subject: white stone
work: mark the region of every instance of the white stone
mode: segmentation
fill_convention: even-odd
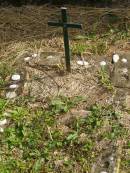
[[[11,79],[14,81],[19,81],[21,77],[19,74],[15,74],[13,75],[12,75]]]
[[[107,63],[105,61],[101,61],[100,64],[100,66],[106,66]]]
[[[112,156],[109,157],[110,161],[114,161],[114,157]]]
[[[118,54],[114,54],[112,60],[113,58],[113,62],[116,63],[120,60],[118,59],[120,59]]]
[[[10,92],[12,91],[6,93],[6,98],[8,99],[12,99],[16,97],[17,95],[15,91]]]
[[[106,171],[102,171],[99,173],[108,173]]]
[[[49,59],[55,58],[51,55],[46,58]]]
[[[31,56],[34,58],[35,58],[39,55],[36,53],[35,53]]]
[[[84,66],[82,65],[87,66],[89,65],[89,63],[85,61],[80,60],[78,61],[77,62],[78,65],[81,65]]]
[[[0,133],[3,133],[4,131],[4,130],[1,126],[0,128]]]
[[[11,89],[15,89],[19,87],[17,84],[13,84],[8,87]]]
[[[31,59],[31,57],[25,57],[24,60],[25,62],[29,62]]]
[[[0,120],[0,126],[3,126],[7,124],[7,120],[5,118],[4,120]]]
[[[125,58],[124,57],[121,61],[124,63],[127,63],[127,59]]]
[[[122,71],[123,74],[127,74],[128,73],[128,69],[127,68],[123,68]]]

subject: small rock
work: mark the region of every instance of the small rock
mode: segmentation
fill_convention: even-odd
[[[8,87],[11,89],[15,89],[19,87],[17,84],[13,84]]]
[[[109,159],[110,161],[114,161],[114,157],[112,156],[110,156]]]
[[[99,172],[102,173],[107,173],[109,172],[103,171]]]
[[[36,53],[35,53],[31,56],[34,58],[35,58],[39,55]]]
[[[11,92],[12,91],[6,93],[6,98],[8,99],[12,99],[16,97],[17,95],[15,91]]]
[[[0,126],[3,126],[7,124],[7,120],[5,119],[0,121]]]
[[[13,75],[12,75],[11,79],[14,81],[19,81],[21,77],[19,74],[15,74]]]
[[[87,66],[89,65],[89,63],[85,61],[80,60],[78,61],[77,62],[78,65],[81,65],[84,66],[82,65]]]
[[[127,59],[125,58],[124,57],[121,61],[124,63],[127,63]]]
[[[107,63],[105,61],[101,61],[100,64],[100,66],[106,66]]]
[[[47,59],[51,59],[55,58],[51,55],[47,57]]]
[[[4,131],[4,130],[1,126],[0,128],[0,133],[3,133]]]
[[[113,63],[117,63],[119,60],[120,59],[118,54],[114,54],[112,58],[112,61]]]
[[[123,74],[127,74],[128,73],[128,69],[127,68],[123,68],[122,71]]]
[[[25,57],[24,60],[25,62],[29,62],[31,58],[32,57]]]

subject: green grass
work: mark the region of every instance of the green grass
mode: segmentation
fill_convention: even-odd
[[[110,79],[110,77],[107,71],[107,67],[105,66],[106,67],[101,67],[100,71],[99,69],[98,75],[99,81],[102,86],[109,91],[114,91],[114,87]]]
[[[56,173],[56,172],[60,171],[64,173],[69,172],[73,172],[73,170],[76,170],[76,165],[78,165],[80,172],[89,172],[91,169],[91,164],[95,159],[98,154],[97,147],[95,142],[101,140],[99,141],[106,139],[111,141],[112,140],[122,139],[127,130],[117,121],[120,119],[120,114],[115,111],[113,106],[111,105],[104,107],[97,105],[93,105],[90,109],[90,113],[87,118],[75,119],[67,126],[72,130],[66,133],[58,129],[57,120],[62,115],[69,111],[70,109],[75,107],[78,103],[83,101],[84,99],[80,97],[69,98],[63,97],[59,97],[52,100],[48,101],[48,108],[42,108],[40,107],[32,110],[26,103],[31,101],[31,99],[21,98],[14,103],[8,102],[8,103],[3,99],[0,100],[0,119],[7,118],[9,122],[8,126],[4,129],[4,133],[0,133],[0,143],[1,147],[0,156],[1,161],[0,164],[0,173],[28,172],[26,173],[34,172],[38,173],[42,172],[47,173],[52,172]],[[106,130],[102,132],[106,123],[104,123],[107,121],[110,128],[109,132]],[[4,112],[9,111],[10,116],[5,117]],[[21,101],[25,100],[21,107],[20,105]]]

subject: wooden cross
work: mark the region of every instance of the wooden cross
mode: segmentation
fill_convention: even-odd
[[[52,26],[61,27],[63,28],[63,32],[64,42],[65,53],[66,69],[68,72],[71,72],[70,57],[70,52],[69,43],[68,28],[75,28],[82,29],[82,25],[81,24],[67,23],[67,8],[63,7],[61,9],[62,21],[58,23],[58,22],[49,21],[48,24],[48,25]]]

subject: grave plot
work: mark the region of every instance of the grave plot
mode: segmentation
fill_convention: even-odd
[[[84,58],[84,61],[80,60],[76,57],[72,59],[71,64],[72,71],[71,73],[67,73],[65,67],[65,61],[63,53],[49,52],[41,52],[34,57],[33,58],[31,54],[24,54],[18,59],[22,60],[18,66],[22,64],[22,67],[21,67],[26,75],[24,79],[24,85],[23,89],[21,93],[23,95],[29,95],[32,97],[38,98],[42,100],[48,97],[54,97],[62,95],[67,97],[82,96],[87,98],[93,103],[98,102],[105,99],[106,97],[106,102],[109,101],[109,96],[111,96],[111,92],[107,94],[106,93],[105,88],[103,91],[100,83],[98,80],[98,76],[97,74],[99,69],[101,69],[100,60],[99,58],[98,62],[91,58]]]

